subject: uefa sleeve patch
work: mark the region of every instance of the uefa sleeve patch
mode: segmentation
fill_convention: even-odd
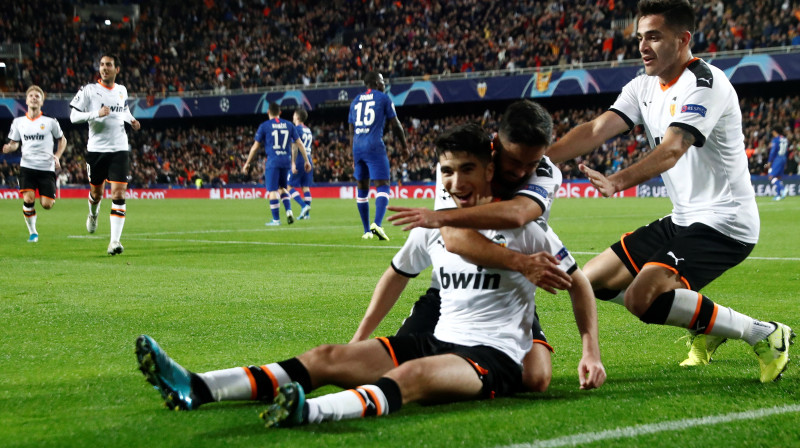
[[[569,252],[566,247],[562,247],[562,248],[556,255],[555,253],[555,257],[559,262],[561,261],[569,256]]]
[[[694,113],[698,114],[703,117],[707,116],[706,115],[707,109],[701,105],[693,104],[684,104],[681,109],[681,113]]]
[[[542,197],[546,198],[548,197],[548,193],[546,189],[538,185],[534,184],[528,184],[524,189],[532,192]]]

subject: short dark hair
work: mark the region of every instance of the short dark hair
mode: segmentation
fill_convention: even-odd
[[[301,122],[306,122],[304,121],[308,118],[308,114],[306,110],[302,108],[299,108],[295,110],[295,115],[296,113],[298,117]]]
[[[777,124],[772,127],[772,131],[777,133],[779,134],[783,134],[785,127]]]
[[[552,117],[546,109],[537,103],[529,100],[521,100],[510,105],[503,115],[497,131],[511,143],[522,144],[528,146],[549,146],[551,142],[553,127]]]
[[[365,76],[364,80],[364,84],[368,87],[377,87],[377,85],[379,81],[379,77],[380,73],[376,71],[369,71]]]
[[[268,113],[272,115],[279,116],[281,112],[281,109],[279,104],[275,102],[270,102],[268,108]]]
[[[492,161],[492,145],[490,137],[486,131],[477,123],[467,123],[452,128],[445,132],[435,139],[434,144],[436,148],[437,157],[441,157],[446,152],[463,152],[474,156],[483,162],[487,164]]]
[[[111,58],[114,62],[114,66],[117,68],[121,67],[120,66],[120,61],[119,57],[114,54],[108,53],[103,53],[105,54],[102,54],[100,60],[101,58],[106,57]]]
[[[696,20],[694,10],[688,0],[641,0],[638,4],[638,17],[654,15],[662,15],[666,25],[675,31],[679,32],[688,31],[694,34]]]

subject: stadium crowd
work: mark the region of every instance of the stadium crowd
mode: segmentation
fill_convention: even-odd
[[[102,16],[79,18],[74,13],[81,2],[35,0],[9,3],[0,8],[0,43],[20,43],[31,49],[31,57],[8,61],[5,90],[22,92],[31,84],[41,85],[47,92],[74,92],[94,76],[101,51],[116,47],[124,68],[123,82],[133,95],[173,94],[184,91],[249,89],[254,87],[359,80],[368,69],[380,70],[386,78],[536,67],[638,58],[636,38],[632,33],[636,0],[583,0],[488,2],[478,0],[366,1],[300,1],[264,0],[257,2],[206,0],[200,4],[162,0],[139,2],[140,17],[106,25]],[[695,53],[800,44],[800,3],[791,0],[733,1],[696,1],[699,20],[694,46]]]
[[[263,163],[255,164],[249,173],[241,173],[241,167],[251,146],[255,127],[237,125],[210,127],[187,124],[163,129],[149,129],[144,125],[140,131],[129,133],[132,158],[132,187],[167,185],[179,187],[220,186],[231,184],[263,184]],[[790,145],[786,175],[797,174],[800,160],[800,95],[781,98],[752,97],[739,99],[743,115],[743,129],[750,162],[750,172],[754,175],[766,175],[772,126],[785,126]],[[487,111],[482,115],[453,115],[436,119],[422,119],[401,116],[412,156],[403,160],[390,132],[386,137],[393,182],[429,181],[433,179],[436,160],[432,143],[442,130],[467,121],[479,121],[490,131],[495,132],[501,111]],[[316,182],[352,182],[352,151],[349,145],[348,126],[344,120],[337,122],[314,122],[313,116],[307,123],[314,133],[312,153]],[[616,137],[582,160],[570,161],[560,166],[566,180],[584,177],[577,168],[577,163],[583,161],[596,170],[612,173],[626,167],[651,150],[642,129],[637,127],[632,133]],[[62,184],[87,185],[84,159],[87,135],[83,128],[65,130],[69,144],[62,159],[62,169],[59,174]],[[587,109],[552,110],[556,139],[572,128],[602,113],[602,109]],[[15,186],[19,166],[3,161],[0,165],[0,186]]]

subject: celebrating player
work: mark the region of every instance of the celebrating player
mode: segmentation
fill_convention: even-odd
[[[363,239],[370,239],[375,236],[382,240],[389,239],[381,225],[388,205],[390,186],[390,175],[389,162],[383,138],[384,127],[389,119],[404,151],[407,145],[404,131],[396,114],[394,106],[388,96],[384,94],[385,84],[382,74],[373,71],[366,74],[364,82],[368,90],[357,96],[350,106],[349,116],[351,145],[353,149],[354,173],[357,183],[357,206],[364,230]],[[374,183],[377,191],[375,203],[375,220],[370,224],[369,201],[368,197],[370,180]]]
[[[20,192],[23,198],[23,214],[29,233],[28,243],[38,243],[37,217],[35,209],[35,198],[38,189],[41,206],[48,211],[54,206],[56,195],[56,178],[55,169],[60,169],[60,158],[66,147],[67,141],[57,120],[44,115],[41,109],[44,102],[45,94],[39,86],[33,85],[26,90],[26,104],[28,108],[26,115],[13,120],[8,137],[10,141],[3,146],[3,153],[15,152],[21,145],[20,178]],[[54,144],[56,140],[58,143],[54,154]]]
[[[120,242],[126,216],[126,203],[125,194],[131,169],[130,150],[124,124],[129,123],[134,130],[140,130],[140,123],[131,115],[127,103],[128,96],[125,86],[114,83],[120,71],[120,61],[115,55],[103,55],[100,60],[100,80],[96,83],[88,84],[82,87],[70,103],[71,110],[70,119],[72,123],[89,123],[89,136],[86,159],[90,187],[89,200],[89,212],[86,223],[87,231],[92,234],[96,231],[98,214],[106,180],[111,186],[110,240],[107,250],[108,255],[121,254],[124,249]]]
[[[795,335],[788,326],[775,322],[762,322],[715,303],[697,291],[749,256],[758,239],[760,221],[748,170],[742,131],[742,117],[736,92],[723,72],[691,54],[690,46],[695,25],[694,9],[686,0],[641,0],[639,4],[638,37],[645,73],[627,84],[610,110],[591,121],[574,128],[548,150],[548,155],[558,163],[589,152],[614,136],[630,130],[637,124],[644,123],[652,151],[646,158],[608,177],[582,164],[580,168],[603,196],[610,196],[661,174],[674,208],[671,214],[624,236],[584,267],[598,298],[623,300],[627,309],[646,323],[677,326],[688,329],[693,335],[689,356],[680,365],[691,366],[708,364],[714,352],[727,338],[742,339],[753,347],[761,368],[760,380],[765,383],[779,378],[788,363],[788,347]]]
[[[323,345],[288,360],[261,366],[242,367],[196,374],[188,371],[170,359],[149,335],[137,339],[136,350],[140,368],[150,382],[158,388],[169,407],[189,410],[211,401],[267,399],[275,396],[273,405],[262,415],[269,426],[285,426],[393,413],[407,403],[417,401],[447,401],[486,398],[511,394],[519,389],[521,381],[521,360],[532,344],[531,319],[535,309],[535,286],[520,273],[497,269],[485,269],[445,250],[438,230],[415,229],[376,286],[371,303],[395,303],[409,279],[431,265],[441,278],[442,315],[433,334],[416,334],[373,339],[344,345]],[[476,124],[454,128],[436,141],[445,189],[460,199],[459,206],[470,207],[491,194],[490,180],[492,176],[491,145],[488,137]],[[582,340],[583,355],[579,364],[579,384],[582,390],[599,387],[605,382],[605,372],[600,361],[595,304],[589,285],[585,280],[583,293],[573,296],[573,309]],[[561,254],[561,268],[574,268],[574,260],[558,239],[533,222],[521,228],[503,231],[484,231],[485,235],[523,253],[545,250]],[[333,384],[350,390],[305,400],[305,391]],[[384,314],[368,313],[361,324],[365,332],[372,333]]]

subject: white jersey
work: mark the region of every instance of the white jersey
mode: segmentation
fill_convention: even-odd
[[[441,314],[433,334],[438,340],[469,346],[484,345],[493,347],[505,353],[519,364],[531,347],[533,335],[531,329],[535,307],[534,297],[536,287],[518,272],[499,269],[488,269],[468,262],[458,255],[446,251],[439,229],[416,228],[411,231],[405,244],[392,260],[392,267],[402,275],[413,277],[431,265],[440,282]],[[575,260],[554,233],[533,222],[520,228],[505,230],[482,230],[482,234],[496,243],[525,254],[530,254],[544,250],[551,252],[560,262],[560,268],[570,274],[576,267]]]
[[[696,58],[684,70],[677,80],[670,85],[662,87],[657,76],[640,75],[625,86],[611,109],[622,117],[631,128],[638,124],[643,124],[650,144],[654,149],[660,143],[669,127],[676,126],[690,132],[695,138],[695,142],[670,170],[661,174],[673,205],[672,219],[677,225],[688,226],[697,222],[705,224],[728,236],[743,242],[755,244],[758,239],[760,224],[754,192],[750,180],[742,130],[742,118],[737,95],[730,82],[721,70]]]
[[[128,140],[125,128],[125,121],[130,122],[131,115],[127,103],[128,96],[126,88],[118,83],[109,89],[99,82],[92,84],[88,84],[82,87],[70,103],[70,107],[80,112],[92,112],[97,111],[104,106],[108,106],[111,111],[109,115],[89,120],[89,138],[87,146],[87,150],[91,152],[106,152],[129,151]]]
[[[534,201],[539,204],[543,211],[541,219],[546,222],[549,218],[550,210],[554,198],[562,182],[562,172],[553,164],[549,158],[545,156],[540,162],[537,168],[526,182],[520,186],[514,194],[514,196],[522,195]],[[437,163],[436,170],[436,193],[434,206],[434,210],[443,210],[456,208],[455,202],[447,191],[443,185],[440,164]]]
[[[544,156],[536,169],[525,183],[513,195],[522,195],[529,198],[539,204],[543,211],[542,215],[535,221],[545,228],[549,219],[552,203],[561,184],[563,177],[561,171],[548,157]],[[443,185],[440,163],[436,164],[436,180],[434,210],[444,210],[457,208],[456,203]],[[440,289],[438,278],[435,271],[432,276],[431,287]]]
[[[54,154],[56,150],[57,141],[63,137],[63,133],[57,120],[50,117],[45,116],[40,112],[37,117],[32,118],[27,115],[14,119],[7,138],[12,141],[20,142],[22,156],[20,166],[26,168],[44,171],[55,171],[55,163]]]

